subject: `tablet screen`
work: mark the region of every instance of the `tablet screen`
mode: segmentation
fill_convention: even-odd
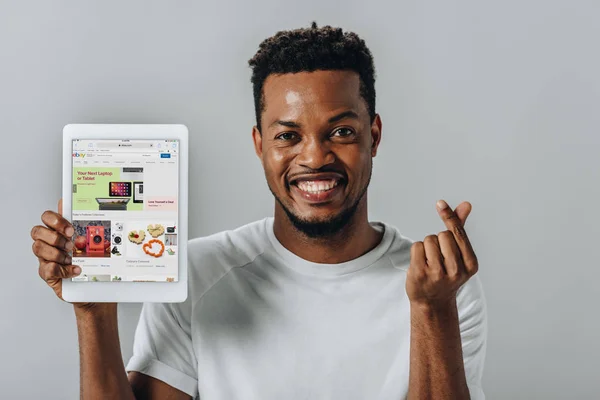
[[[82,273],[72,281],[95,282],[143,281],[152,282],[178,282],[178,224],[179,140],[88,140],[78,139],[73,141],[72,188],[72,223],[75,228],[73,258],[73,264],[82,266]]]

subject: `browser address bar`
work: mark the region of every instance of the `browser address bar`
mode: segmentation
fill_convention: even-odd
[[[155,148],[154,143],[146,142],[120,142],[122,143],[116,142],[100,142],[95,145],[99,148],[130,149],[141,149],[139,148],[147,149],[151,149]]]

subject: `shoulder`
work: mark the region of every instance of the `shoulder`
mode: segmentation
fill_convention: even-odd
[[[386,252],[386,254],[394,268],[407,272],[410,263],[410,250],[412,245],[415,241],[402,233],[398,228],[393,225],[388,223],[378,222],[379,225],[384,227],[386,234],[391,233],[392,239],[391,243]]]
[[[204,237],[191,239],[188,243],[188,276],[190,287],[190,295],[201,296],[234,268],[240,267],[252,262],[257,257],[264,252],[265,248],[268,244],[267,229],[268,218],[253,222],[232,230],[227,230]]]

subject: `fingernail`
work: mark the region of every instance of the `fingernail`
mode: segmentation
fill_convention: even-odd
[[[73,259],[69,256],[68,255],[65,259],[65,264],[67,265],[71,264],[72,260]]]
[[[65,234],[70,237],[74,234],[74,229],[71,227],[67,227],[65,231]]]
[[[72,242],[68,241],[65,246],[65,248],[67,251],[71,251],[72,250],[74,246]]]
[[[440,210],[443,210],[448,207],[448,205],[444,200],[440,200],[436,202],[437,206]]]
[[[79,275],[81,272],[81,268],[76,266],[77,267],[72,268],[74,269],[72,270],[74,275]]]

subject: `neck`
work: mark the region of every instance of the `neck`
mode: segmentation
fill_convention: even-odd
[[[382,240],[382,233],[374,229],[369,223],[365,196],[348,224],[335,234],[327,237],[312,238],[307,236],[293,225],[280,205],[276,203],[274,222],[274,233],[278,241],[291,252],[308,261],[318,263],[333,264],[345,262],[355,259],[372,250]]]

